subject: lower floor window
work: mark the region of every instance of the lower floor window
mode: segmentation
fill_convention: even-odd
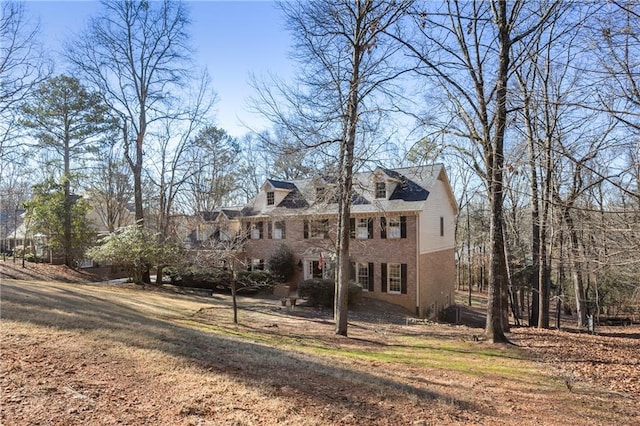
[[[264,264],[264,260],[262,259],[251,259],[248,266],[248,270],[252,271],[263,270],[265,269]]]
[[[388,293],[401,293],[401,281],[402,283],[401,264],[390,263],[388,266]]]
[[[399,294],[407,294],[407,264],[395,263],[381,263],[382,289],[382,293]]]
[[[356,268],[356,280],[362,287],[363,291],[368,291],[369,287],[370,278],[369,271],[369,263],[356,263],[355,270]]]

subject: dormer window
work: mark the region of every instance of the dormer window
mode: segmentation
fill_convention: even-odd
[[[387,198],[386,187],[386,183],[384,182],[376,182],[375,187],[375,198],[378,199],[385,199]]]
[[[275,196],[274,191],[268,191],[267,194],[267,205],[271,206],[275,204]]]

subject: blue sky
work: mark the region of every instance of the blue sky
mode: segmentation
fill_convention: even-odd
[[[279,11],[274,3],[269,1],[226,1],[202,0],[187,2],[191,11],[192,27],[192,41],[197,50],[196,61],[209,70],[214,88],[218,94],[216,124],[234,136],[242,136],[247,130],[241,125],[242,121],[258,131],[269,126],[264,119],[248,112],[247,99],[253,93],[248,81],[251,72],[259,76],[271,72],[285,79],[293,74],[293,67],[288,55],[290,40]],[[100,9],[99,2],[86,1],[28,1],[26,5],[31,16],[40,21],[43,39],[48,51],[56,53],[67,38],[84,28],[89,17]],[[64,70],[63,64],[57,64],[57,73]]]

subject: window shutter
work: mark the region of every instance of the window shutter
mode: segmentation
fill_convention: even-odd
[[[374,290],[374,264],[369,262],[368,267],[368,291],[373,292]]]
[[[351,239],[355,239],[356,233],[356,227],[355,218],[350,218],[350,237]]]
[[[307,220],[304,220],[303,236],[304,239],[308,239],[309,237],[309,224]]]
[[[350,262],[350,280],[355,281],[356,281],[356,275],[355,262]]]
[[[400,219],[400,226],[401,238],[407,238],[406,225],[406,216],[401,216]]]
[[[264,238],[263,234],[264,222],[258,222],[257,225],[259,232],[259,238],[262,239]]]
[[[267,237],[268,239],[272,239],[273,237],[273,223],[271,222],[267,222]]]
[[[286,226],[284,221],[283,221],[281,222],[280,223],[281,235],[281,239],[286,239]]]
[[[404,264],[401,264],[401,294],[407,294],[407,264],[402,263]]]
[[[372,218],[368,218],[367,221],[368,230],[368,234],[367,238],[370,239],[374,238],[373,237],[373,220]]]
[[[444,236],[444,217],[440,217],[440,236]]]
[[[387,238],[386,231],[386,219],[385,217],[381,217],[380,220],[381,233],[381,237],[382,239],[386,239]]]
[[[323,227],[323,237],[324,239],[328,238],[329,230],[329,219],[325,219],[322,221]]]
[[[381,291],[384,293],[388,292],[387,291],[387,264],[385,263],[381,263]]]

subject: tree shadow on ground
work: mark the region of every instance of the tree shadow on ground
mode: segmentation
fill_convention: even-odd
[[[467,410],[478,410],[471,401],[456,400],[428,389],[411,385],[396,379],[348,367],[332,360],[268,346],[176,324],[171,318],[177,311],[160,312],[157,316],[147,312],[154,309],[153,302],[138,299],[129,301],[123,291],[122,300],[112,300],[99,293],[92,293],[90,286],[66,287],[51,285],[33,285],[26,282],[14,282],[2,284],[2,319],[73,331],[100,331],[101,338],[144,349],[160,350],[171,355],[191,360],[194,364],[244,382],[248,385],[285,386],[295,389],[292,404],[312,399],[318,403],[391,420],[399,413],[369,401],[354,408],[351,404],[353,397],[349,392],[355,389],[385,396],[389,400],[405,400],[409,396],[426,405],[440,400]],[[327,386],[320,388],[313,386],[318,377],[329,378],[323,381]],[[296,402],[297,395],[306,396],[303,400]]]

